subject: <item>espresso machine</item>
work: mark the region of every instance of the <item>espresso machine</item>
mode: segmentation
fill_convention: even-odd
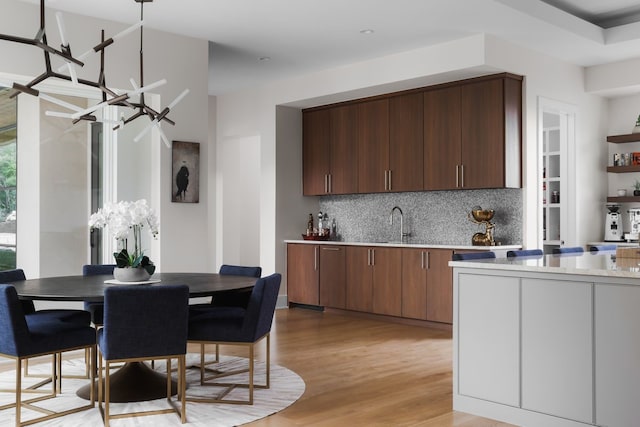
[[[630,232],[625,234],[625,239],[628,241],[638,241],[640,237],[640,208],[635,208],[633,209],[629,209],[627,212],[629,216]]]
[[[604,241],[611,242],[620,241],[624,241],[624,235],[623,230],[621,213],[618,212],[620,207],[618,204],[608,203],[606,206],[608,210],[606,215]]]

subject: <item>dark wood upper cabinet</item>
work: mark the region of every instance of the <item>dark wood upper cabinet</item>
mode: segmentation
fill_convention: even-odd
[[[358,153],[356,120],[357,120],[357,105],[347,105],[330,109],[330,165],[331,169],[328,184],[330,194],[348,194],[358,192],[358,180],[357,157]]]
[[[504,141],[503,80],[492,80],[464,85],[461,89],[461,139],[462,143],[461,162],[462,168],[461,187],[471,189],[504,187]]]
[[[519,188],[521,184],[522,157],[521,153],[522,77],[505,73],[413,90],[307,110],[303,111],[303,178],[305,195],[368,193],[396,191],[509,188]]]
[[[357,107],[353,105],[332,108],[307,111],[303,112],[303,195],[349,194],[357,192],[357,125]]]
[[[462,189],[516,188],[521,186],[521,80],[505,76],[497,78],[481,80],[444,88],[426,91],[424,97],[425,166],[424,177],[426,190]]]
[[[461,89],[461,128],[463,176],[462,186],[469,189],[490,188],[517,188],[521,186],[521,123],[522,95],[521,80],[507,77],[465,84]]]
[[[443,190],[460,188],[461,131],[460,87],[452,86],[424,92],[424,188],[428,190]]]
[[[303,194],[308,195],[321,195],[327,193],[327,177],[330,173],[330,114],[329,110],[317,110],[303,113]]]
[[[388,191],[418,191],[424,189],[423,180],[424,145],[423,138],[423,93],[413,93],[390,98],[389,103],[389,158]]]
[[[387,191],[387,187],[389,164],[389,99],[381,99],[358,104],[358,189],[358,193],[370,193]]]

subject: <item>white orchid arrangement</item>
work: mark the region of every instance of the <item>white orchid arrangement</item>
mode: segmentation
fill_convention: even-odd
[[[90,216],[89,225],[91,229],[106,228],[115,239],[123,243],[123,249],[113,254],[118,268],[129,267],[143,267],[151,274],[155,271],[155,267],[148,257],[144,255],[141,244],[141,238],[142,228],[147,227],[154,238],[157,238],[159,223],[155,213],[144,198],[134,202],[124,201],[116,203],[106,203],[103,207]],[[134,251],[129,255],[128,248],[128,239],[130,231],[133,231]]]

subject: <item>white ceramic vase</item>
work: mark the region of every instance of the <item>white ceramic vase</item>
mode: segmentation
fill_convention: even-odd
[[[147,271],[147,270],[141,267],[134,268],[130,267],[120,268],[116,267],[113,274],[115,279],[121,282],[136,282],[145,281],[149,279],[151,275]]]

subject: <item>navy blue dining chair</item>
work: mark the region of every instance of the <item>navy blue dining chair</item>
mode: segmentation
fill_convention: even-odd
[[[611,245],[594,245],[590,246],[590,252],[610,251],[616,251],[617,249],[617,245],[613,244]]]
[[[20,300],[24,314],[34,319],[43,320],[57,320],[83,325],[89,325],[91,321],[90,314],[84,310],[70,309],[52,309],[36,310],[33,300]],[[21,269],[8,270],[0,271],[0,283],[4,284],[26,280],[25,272]]]
[[[187,397],[188,401],[219,403],[253,404],[254,394],[254,388],[270,388],[270,333],[276,306],[281,280],[281,275],[276,273],[269,276],[258,279],[252,290],[247,308],[233,307],[213,307],[208,310],[190,316],[188,340],[194,343],[207,343],[245,346],[249,349],[248,368],[226,372],[219,372],[211,377],[205,378],[205,366],[204,355],[201,355],[200,371],[201,385],[223,386],[227,389],[212,398],[203,398]],[[266,375],[264,384],[254,384],[255,345],[266,338]],[[248,400],[224,399],[230,391],[239,387],[248,387]],[[248,383],[232,383],[218,382],[217,379],[243,373],[248,371]]]
[[[31,300],[19,300],[23,311],[29,323],[56,321],[66,322],[74,325],[85,326],[90,326],[91,320],[91,316],[87,311],[74,309],[48,309],[36,310],[34,302]],[[12,269],[8,270],[0,271],[0,283],[7,284],[18,281],[27,280],[23,269]],[[25,360],[24,367],[24,376],[32,376],[29,372],[29,365],[28,360]],[[61,375],[57,379],[57,388],[61,389]],[[89,374],[89,369],[87,364],[87,372],[83,378],[88,378]],[[77,376],[69,376],[72,378],[77,378]],[[90,357],[87,353],[85,358]]]
[[[190,315],[194,315],[198,310],[207,309],[214,307],[240,307],[246,309],[248,304],[251,293],[251,289],[245,289],[233,290],[216,293],[212,298],[210,304],[194,304],[190,306]],[[260,278],[263,270],[258,266],[244,266],[223,264],[219,270],[219,275],[227,275],[251,277]],[[215,359],[207,364],[219,362],[219,346],[216,344],[215,355]],[[205,344],[201,344],[200,349],[201,357],[205,352]]]
[[[103,322],[104,312],[104,303],[100,302],[96,302],[84,301],[84,309],[90,313],[92,323],[96,326],[101,326]],[[116,266],[115,264],[89,264],[84,266],[83,264],[82,271],[83,276],[106,275],[113,275],[113,272]]]
[[[556,255],[571,254],[579,254],[584,252],[584,249],[581,247],[560,247],[556,248],[553,248],[552,253],[552,254]]]
[[[489,259],[496,258],[495,253],[491,251],[479,251],[481,252],[458,253],[454,253],[452,256],[452,261],[472,260],[483,259]]]
[[[543,254],[543,250],[539,249],[529,249],[525,250],[513,250],[507,251],[507,255],[506,253],[507,258],[526,257],[534,257],[542,256]]]
[[[109,427],[110,419],[147,415],[170,413],[177,413],[182,423],[186,422],[185,392],[186,388],[185,363],[187,344],[189,288],[185,285],[131,285],[106,288],[104,295],[104,326],[98,331],[99,389],[98,405],[106,427]],[[112,363],[133,362],[142,362],[148,360],[167,360],[167,398],[170,408],[140,412],[111,414],[110,407],[110,371]],[[172,359],[177,359],[177,375],[179,408],[171,397],[171,363]]]
[[[10,358],[15,360],[15,402],[0,407],[0,410],[15,407],[15,423],[17,427],[55,418],[95,407],[95,397],[92,387],[90,393],[90,403],[59,412],[37,406],[35,402],[54,398],[59,394],[56,385],[56,378],[60,378],[60,353],[68,351],[88,349],[91,354],[95,351],[96,339],[95,331],[90,325],[81,325],[52,318],[45,319],[41,318],[36,321],[30,321],[25,314],[15,288],[11,285],[4,284],[0,286],[0,355]],[[44,355],[51,355],[52,369],[50,379],[52,386],[51,392],[34,398],[23,400],[23,393],[36,391],[33,386],[28,390],[23,388],[22,379],[22,363],[32,357]],[[27,409],[47,414],[39,417],[22,422],[22,409]],[[89,378],[93,384],[93,369],[89,369]]]
[[[244,289],[242,290],[235,290],[218,293],[213,297],[211,303],[213,306],[226,307],[233,307],[233,306],[245,308],[247,307],[251,291],[251,289]],[[261,277],[262,271],[261,267],[241,266],[223,264],[219,270],[219,275],[228,275],[252,277],[257,278]]]

